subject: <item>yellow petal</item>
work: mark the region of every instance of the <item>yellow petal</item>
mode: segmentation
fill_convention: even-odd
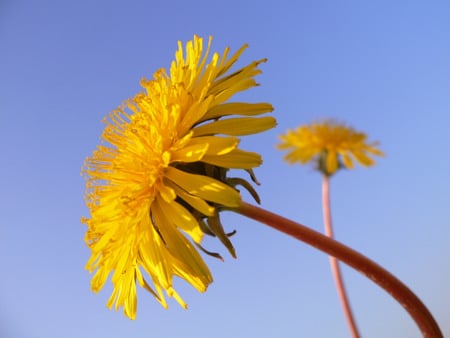
[[[218,118],[223,116],[234,115],[250,116],[254,116],[273,111],[273,105],[266,103],[248,103],[235,102],[231,103],[226,103],[215,106],[208,111],[203,117],[200,121],[203,121]]]
[[[287,158],[292,163],[299,161],[302,163],[306,163],[308,162],[314,157],[320,153],[321,152],[317,150],[312,147],[299,147],[295,149],[292,152],[287,154],[285,158]]]
[[[231,98],[232,96],[241,91],[244,91],[252,87],[257,86],[257,82],[252,78],[240,80],[239,81],[231,80],[226,83],[227,89],[220,91],[214,90],[212,87],[209,92],[214,95],[214,99],[211,103],[211,107],[212,106],[218,105],[225,102]]]
[[[329,150],[326,156],[326,168],[328,173],[331,174],[332,174],[337,170],[338,166],[338,161],[336,152],[332,150]]]
[[[180,305],[182,307],[185,309],[187,309],[187,305],[179,295],[174,289],[170,289],[170,296],[174,298]],[[200,290],[200,292],[203,292],[203,290]]]
[[[166,180],[166,184],[170,185],[171,188],[176,192],[177,196],[184,200],[186,202],[194,208],[199,211],[206,216],[213,216],[214,214],[215,208],[211,206],[201,198],[191,195],[174,183],[168,180]]]
[[[365,166],[370,166],[374,164],[375,162],[374,160],[369,157],[362,151],[352,151],[352,153],[356,159],[359,163]]]
[[[162,239],[160,234],[157,231],[150,217],[142,218],[142,227],[148,230],[141,234],[139,249],[139,261],[150,276],[154,283],[155,289],[159,296],[159,300],[164,303],[164,296],[160,288],[166,289],[172,285],[172,276],[173,272],[171,264],[171,258]],[[157,227],[163,227],[170,226],[170,224],[160,223]],[[151,207],[150,213],[153,217],[154,210]],[[149,214],[147,209],[146,214]]]
[[[174,190],[169,187],[162,185],[161,184],[159,191],[161,196],[165,201],[169,202],[175,200],[176,196],[176,194],[174,191]]]
[[[204,116],[207,110],[210,105],[213,98],[211,95],[203,100],[199,103],[195,102],[184,115],[183,119],[180,124],[179,129],[180,133],[183,133],[190,129],[194,124],[198,123],[200,119]]]
[[[233,64],[237,61],[241,54],[248,48],[248,44],[245,44],[237,51],[225,62],[227,56],[229,52],[229,48],[227,47],[224,52],[223,55],[221,62],[219,66],[220,70],[217,74],[217,78],[218,77],[222,75],[231,68]]]
[[[205,124],[195,128],[194,130],[194,136],[199,136],[219,134],[238,136],[248,135],[258,133],[272,128],[276,126],[276,120],[272,117],[261,117],[259,118],[233,118],[222,120],[220,120]]]
[[[202,161],[208,163],[219,166],[227,168],[240,169],[251,169],[259,166],[262,164],[262,160],[261,156],[257,153],[244,151],[239,149],[236,149],[226,154],[219,156],[213,156],[205,155]]]
[[[351,158],[347,152],[343,152],[339,153],[341,154],[344,166],[349,169],[353,169],[354,167],[354,166],[353,162]]]
[[[384,152],[383,152],[380,150],[372,146],[368,146],[370,147],[366,147],[365,150],[370,153],[378,156],[384,156]]]
[[[228,153],[237,147],[239,143],[239,138],[235,137],[230,137],[208,136],[203,136],[201,137],[194,137],[189,141],[188,146],[205,144],[209,145],[206,153],[208,155],[222,155]]]
[[[161,199],[157,199],[152,207],[153,213],[156,223],[169,225],[159,229],[169,252],[177,261],[173,261],[180,268],[190,275],[190,279],[196,281],[194,287],[203,289],[205,283],[212,279],[209,269],[192,243],[183,236],[174,226],[172,215],[166,213],[171,210],[166,208],[168,204],[161,204]]]
[[[186,146],[178,150],[173,152],[171,158],[171,162],[196,162],[201,160],[207,151],[209,146],[207,143],[200,144]]]
[[[166,170],[166,177],[178,185],[190,194],[204,199],[213,202],[230,207],[238,207],[241,203],[241,196],[236,190],[219,181],[203,175],[191,174],[184,172],[172,167],[168,167]]]
[[[203,234],[197,221],[190,212],[186,210],[183,206],[174,201],[168,203],[163,199],[158,199],[159,204],[163,212],[167,215],[171,215],[171,220],[177,227],[181,229],[189,235],[196,243],[200,243],[203,237]]]

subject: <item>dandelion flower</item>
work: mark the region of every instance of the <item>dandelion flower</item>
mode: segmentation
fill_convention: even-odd
[[[211,37],[205,50],[202,38],[196,36],[184,46],[180,41],[169,72],[164,69],[157,70],[152,80],[141,80],[143,92],[128,100],[119,108],[108,115],[104,121],[106,125],[101,137],[102,143],[85,162],[83,172],[86,178],[85,200],[91,216],[82,220],[87,226],[85,240],[92,253],[86,267],[94,275],[90,284],[94,292],[101,290],[110,275],[114,290],[107,303],[108,307],[123,307],[125,316],[135,320],[137,308],[136,283],[154,295],[163,306],[167,307],[165,295],[175,298],[181,306],[187,307],[173,287],[173,276],[183,279],[199,291],[204,292],[212,281],[211,273],[198,251],[204,233],[217,236],[234,256],[234,250],[220,223],[219,212],[222,208],[237,208],[241,203],[241,196],[235,185],[241,185],[257,196],[248,182],[240,178],[227,178],[228,169],[245,169],[253,178],[252,169],[262,163],[260,154],[239,149],[239,136],[258,133],[274,127],[276,123],[273,117],[259,115],[272,111],[272,106],[267,103],[229,102],[232,96],[257,85],[254,77],[262,72],[257,68],[265,59],[253,62],[242,68],[232,72],[230,70],[247,46],[241,48],[231,56],[227,47],[221,56],[216,52],[209,58]]]
[[[320,171],[329,177],[339,169],[343,167],[353,169],[355,160],[363,166],[371,166],[376,163],[369,155],[383,156],[383,152],[377,149],[377,143],[368,143],[366,134],[355,130],[347,125],[331,120],[324,120],[326,121],[301,126],[294,130],[288,130],[285,135],[280,135],[281,142],[277,149],[290,151],[283,157],[288,163],[293,164],[297,162],[305,164],[311,161],[315,161]]]
[[[288,130],[286,134],[280,136],[281,142],[277,147],[282,150],[290,150],[284,159],[291,164],[298,162],[304,164],[313,161],[317,166],[317,170],[323,173],[322,195],[324,222],[326,236],[333,238],[333,230],[332,226],[329,187],[329,178],[340,168],[344,167],[350,169],[354,167],[354,160],[365,166],[372,166],[375,162],[369,155],[383,156],[382,152],[376,148],[377,143],[367,143],[365,134],[345,125],[332,120],[301,126],[294,131]],[[336,256],[330,256],[331,269],[346,320],[352,337],[360,337],[359,331],[351,309],[338,262]]]

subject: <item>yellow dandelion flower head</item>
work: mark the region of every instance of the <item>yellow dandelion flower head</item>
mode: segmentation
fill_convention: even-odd
[[[281,150],[289,150],[284,158],[288,163],[293,164],[297,162],[305,164],[313,160],[317,165],[317,169],[327,176],[334,174],[340,168],[344,168],[353,169],[355,160],[363,166],[371,166],[376,163],[369,155],[383,156],[383,152],[377,148],[378,142],[368,143],[366,134],[358,131],[344,124],[330,119],[306,125],[303,125],[294,130],[288,130],[285,135],[280,135],[281,142],[276,146]]]
[[[246,169],[253,179],[252,169],[262,163],[260,154],[239,149],[239,136],[258,133],[274,127],[276,123],[274,117],[258,116],[273,110],[269,103],[228,102],[232,96],[257,85],[254,77],[262,72],[257,68],[264,60],[255,61],[236,71],[230,71],[247,46],[242,47],[230,57],[228,47],[221,56],[216,52],[209,58],[211,37],[205,50],[202,38],[196,36],[184,46],[180,41],[168,74],[164,68],[157,71],[152,80],[142,80],[141,84],[145,91],[126,101],[123,106],[110,113],[104,120],[106,126],[102,134],[102,143],[85,162],[83,172],[86,178],[85,200],[91,216],[82,220],[87,226],[85,240],[92,253],[86,268],[95,273],[90,284],[93,290],[98,293],[112,273],[113,291],[107,306],[123,307],[125,316],[135,319],[137,307],[136,283],[153,294],[163,306],[167,307],[165,295],[173,297],[185,308],[185,303],[173,288],[173,277],[178,276],[203,293],[212,281],[211,273],[197,250],[205,233],[217,236],[234,255],[232,246],[220,223],[218,212],[222,207],[231,208],[241,205],[241,196],[235,185],[245,186],[256,197],[256,193],[245,179],[227,177],[227,169]]]

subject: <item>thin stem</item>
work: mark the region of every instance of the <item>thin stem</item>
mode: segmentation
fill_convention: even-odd
[[[330,263],[333,277],[335,282],[337,291],[349,329],[353,338],[359,338],[360,336],[350,305],[342,277],[338,261],[335,256],[329,256]],[[324,224],[325,228],[325,233],[329,238],[333,238],[333,234],[331,212],[330,202],[329,185],[329,177],[324,175],[322,185],[322,200]]]
[[[267,225],[306,243],[338,259],[363,274],[381,287],[397,300],[406,310],[417,324],[424,337],[429,338],[444,338],[438,325],[429,311],[417,296],[406,286],[399,280],[389,272],[376,263],[372,261],[358,252],[342,244],[337,241],[307,227],[278,215],[253,205],[244,202],[237,208],[232,210],[245,216]]]

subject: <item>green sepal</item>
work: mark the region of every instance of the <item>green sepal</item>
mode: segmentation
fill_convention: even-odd
[[[209,227],[219,239],[225,247],[226,247],[233,258],[237,258],[235,250],[230,240],[229,241],[229,237],[225,232],[221,223],[220,218],[218,213],[216,216],[211,217],[207,217],[207,222],[209,226]]]
[[[226,183],[234,187],[236,187],[238,185],[239,185],[245,188],[259,205],[261,203],[260,198],[256,191],[251,184],[247,181],[241,178],[228,178]]]

